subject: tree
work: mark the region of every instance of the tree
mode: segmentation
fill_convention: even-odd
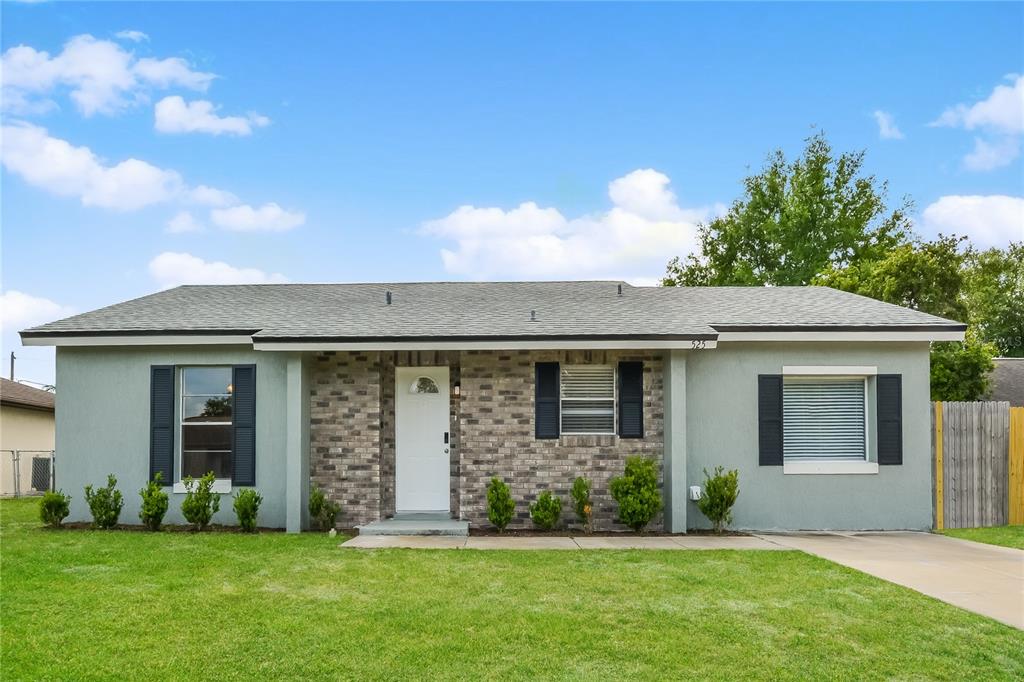
[[[989,392],[989,376],[994,364],[992,359],[997,351],[994,345],[981,341],[973,330],[969,329],[964,342],[942,342],[932,344],[930,378],[932,400],[949,401],[967,401],[980,400]]]
[[[970,314],[969,319],[981,338],[994,345],[1003,357],[1024,357],[1024,242],[1015,242],[1004,250],[994,248],[979,252],[973,252],[967,260],[964,276],[966,304]]]
[[[669,286],[778,285],[805,285],[832,266],[840,268],[880,258],[905,241],[910,233],[910,203],[906,200],[891,212],[886,205],[887,184],[862,173],[864,152],[835,154],[822,132],[808,138],[801,158],[789,163],[780,149],[769,156],[763,171],[744,180],[744,195],[733,204],[726,214],[698,227],[700,256],[690,255],[684,263],[677,257],[670,262],[662,284]]]
[[[877,260],[866,260],[843,267],[833,266],[814,279],[814,284],[829,286],[950,319],[966,321],[969,314],[963,298],[964,278],[963,266],[971,253],[960,248],[966,237],[941,236],[930,242],[916,240],[899,245]]]

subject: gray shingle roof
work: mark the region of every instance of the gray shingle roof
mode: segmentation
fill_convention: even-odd
[[[717,331],[748,329],[878,329],[961,330],[959,323],[844,292],[820,287],[761,287],[683,288],[636,287],[613,281],[554,282],[319,284],[216,285],[179,287],[22,331],[24,338],[67,335],[172,333],[252,334],[258,339],[362,339],[586,337],[603,338],[713,338]],[[386,304],[385,292],[392,291],[392,305]]]
[[[994,362],[995,366],[990,377],[991,383],[988,399],[995,401],[1007,401],[1012,406],[1017,407],[1024,406],[1024,358],[996,358]]]

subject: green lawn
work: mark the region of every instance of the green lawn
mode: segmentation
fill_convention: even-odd
[[[948,529],[941,531],[945,535],[978,542],[1020,549],[1024,549],[1024,526],[1020,525],[1007,526],[961,529]]]
[[[165,678],[522,678],[780,678],[1021,679],[1024,675],[1024,633],[835,564],[796,552],[676,551],[515,552],[382,550],[342,550],[325,535],[154,534],[119,531],[52,531],[39,528],[34,500],[0,501],[2,666],[4,679]]]

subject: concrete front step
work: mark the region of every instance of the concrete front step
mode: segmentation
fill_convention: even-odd
[[[360,536],[441,536],[468,537],[469,522],[452,519],[446,515],[438,514],[398,514],[391,518],[358,526]]]

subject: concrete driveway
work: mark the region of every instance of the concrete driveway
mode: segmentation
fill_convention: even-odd
[[[785,546],[804,551],[915,590],[954,605],[992,618],[1024,630],[1024,551],[952,538],[936,534],[908,532],[902,533],[880,533],[764,534],[759,537]]]

